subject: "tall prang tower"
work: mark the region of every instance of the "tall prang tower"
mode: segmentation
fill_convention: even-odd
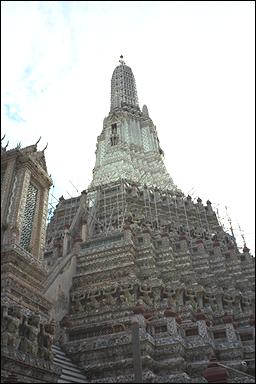
[[[119,66],[114,70],[111,81],[111,102],[110,113],[104,120],[102,132],[97,141],[96,164],[93,173],[93,180],[91,186],[96,186],[123,179],[138,183],[142,185],[145,184],[149,187],[158,187],[164,190],[168,189],[172,190],[176,188],[164,165],[162,157],[163,153],[159,143],[155,126],[149,116],[147,107],[144,105],[141,111],[139,106],[135,80],[133,73],[130,67],[129,68],[121,58]]]
[[[204,205],[199,197],[195,203],[190,196],[186,196],[175,186],[164,165],[163,156],[155,127],[145,106],[140,110],[134,76],[130,67],[126,65],[121,57],[120,63],[113,72],[111,83],[111,105],[109,115],[104,119],[102,132],[97,140],[96,161],[91,184],[78,198],[68,199],[61,198],[48,228],[45,257],[53,272],[49,275],[46,286],[46,296],[55,300],[55,316],[60,325],[59,343],[72,360],[80,366],[90,382],[206,382],[208,361],[213,357],[226,368],[219,368],[211,362],[216,381],[225,370],[233,381],[253,382],[254,366],[254,260],[246,246],[240,252],[235,239],[222,228],[209,200]]]

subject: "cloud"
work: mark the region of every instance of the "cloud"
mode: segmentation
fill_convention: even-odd
[[[7,117],[15,122],[20,123],[25,122],[25,121],[20,114],[19,109],[19,107],[14,105],[4,104],[5,109],[5,113]]]

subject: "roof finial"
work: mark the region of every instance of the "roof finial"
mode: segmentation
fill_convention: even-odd
[[[244,234],[241,229],[240,224],[239,227],[240,234],[243,240],[243,244],[245,248],[246,247],[246,243],[245,239]]]
[[[36,146],[38,144],[41,139],[41,135],[35,144]]]
[[[42,151],[43,153],[45,151],[48,146],[48,141],[45,147]]]
[[[230,224],[230,230],[233,238],[236,243],[236,239],[233,231],[232,222],[230,216],[229,217],[227,206],[225,206],[227,216],[229,224]]]
[[[123,65],[125,65],[125,63],[123,59],[123,55],[120,55],[120,59],[119,62]]]

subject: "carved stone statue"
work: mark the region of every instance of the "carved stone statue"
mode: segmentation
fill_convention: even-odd
[[[26,353],[32,353],[32,351],[31,344],[28,338],[29,333],[29,329],[28,320],[27,316],[23,316],[23,319],[21,325],[20,323],[19,331],[20,341],[18,349],[23,352]]]
[[[144,302],[146,304],[150,306],[153,304],[152,297],[151,299],[150,295],[152,292],[152,291],[151,287],[149,287],[145,285],[141,285],[139,286],[139,290],[141,293],[141,298]]]
[[[210,308],[211,306],[212,311],[216,311],[218,308],[217,302],[216,301],[216,297],[214,293],[209,291],[206,291],[204,295],[204,299],[208,301],[209,303]]]
[[[103,293],[105,297],[104,300],[104,304],[111,305],[115,305],[116,303],[116,299],[112,296],[116,293],[117,289],[118,288],[111,286],[113,287],[104,288]]]
[[[38,356],[46,360],[52,360],[53,358],[52,348],[54,333],[55,328],[55,324],[52,320],[50,323],[46,324],[40,324],[40,331],[38,335]]]
[[[33,355],[37,355],[38,349],[37,338],[39,331],[40,316],[36,313],[37,314],[32,314],[28,321],[28,338],[31,344],[30,349],[30,350]]]
[[[44,342],[44,346],[47,350],[46,356],[45,354],[46,359],[51,360],[53,359],[52,347],[54,335],[55,327],[55,322],[52,320],[51,322],[45,325],[45,331]]]
[[[73,305],[73,310],[74,312],[78,312],[83,311],[83,308],[84,310],[82,303],[81,305],[81,300],[84,299],[85,295],[86,294],[81,294],[76,292],[71,295],[71,300],[74,304]]]
[[[89,291],[88,296],[89,301],[89,305],[92,309],[96,309],[100,307],[100,303],[99,302],[96,298],[100,296],[101,293],[100,290],[95,289],[91,291]]]
[[[233,304],[235,300],[234,299],[233,295],[232,295],[225,293],[223,296],[223,308],[227,310],[232,310]]]
[[[191,305],[192,309],[195,310],[198,308],[198,304],[196,298],[196,294],[194,290],[190,288],[186,288],[184,293],[187,300],[186,301],[186,305]]]
[[[2,338],[2,342],[3,346],[9,346],[13,348],[17,349],[20,339],[19,334],[19,330],[21,315],[20,310],[18,307],[14,306],[15,307],[9,307],[9,310],[6,306],[3,310],[3,322],[2,335],[1,333]]]
[[[131,284],[123,286],[122,287],[121,285],[120,290],[122,294],[120,296],[121,301],[127,304],[133,304],[135,299],[135,295],[131,293],[133,290],[133,285]]]
[[[163,295],[167,296],[167,305],[175,310],[176,310],[177,306],[176,295],[176,290],[168,284],[167,285],[163,287],[162,292]]]

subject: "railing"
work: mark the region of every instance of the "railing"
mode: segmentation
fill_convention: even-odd
[[[65,256],[62,260],[60,260],[50,272],[50,273],[43,285],[44,287],[44,291],[42,292],[46,293],[46,292],[51,285],[53,283],[60,272],[67,264],[72,258],[75,255],[73,254],[75,253],[71,252]]]

